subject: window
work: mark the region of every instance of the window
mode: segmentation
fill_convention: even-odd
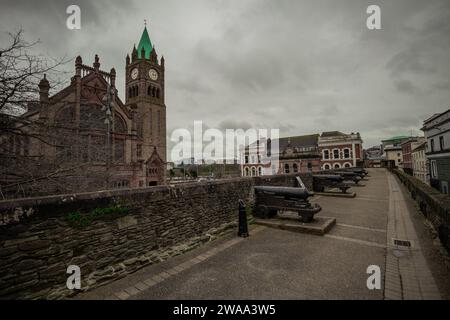
[[[256,168],[254,167],[252,167],[252,176],[256,176]]]
[[[325,170],[330,170],[330,168],[331,168],[329,164],[325,164],[324,167]]]
[[[448,195],[449,195],[448,181],[447,183],[447,181],[443,181],[441,182],[442,188],[442,193]]]
[[[249,157],[247,154],[245,157],[245,164],[248,164],[249,162]],[[248,168],[247,167],[247,169],[248,169]]]
[[[119,163],[123,163],[125,160],[125,140],[121,139],[115,139],[114,144],[114,157],[115,161]]]
[[[434,152],[434,139],[430,139],[430,151],[433,152]]]
[[[344,148],[344,157],[345,159],[349,159],[350,157],[350,149],[346,148],[345,150]]]
[[[443,151],[445,149],[444,140],[444,136],[440,136],[439,139],[440,150]]]
[[[285,172],[286,174],[290,173],[290,169],[289,164],[285,164],[284,166]]]
[[[431,172],[432,178],[438,178],[437,171],[436,162],[437,161],[433,160],[431,162]]]
[[[323,159],[329,159],[330,157],[329,150],[324,150],[323,153]]]
[[[311,171],[312,169],[312,163],[310,162],[308,162],[307,165],[308,170]]]
[[[340,164],[336,163],[335,165],[334,163],[334,168],[337,169],[339,169],[341,167]]]
[[[296,173],[298,172],[298,166],[295,162],[293,165],[293,172]]]
[[[158,135],[161,134],[161,113],[159,110],[157,113],[157,121],[158,131]]]
[[[260,167],[258,167],[258,175],[261,176],[262,176],[262,168]]]
[[[142,146],[143,145],[139,144],[137,146],[136,153],[137,151],[137,156],[138,158],[142,157]]]
[[[338,149],[334,149],[333,152],[333,158],[335,159],[339,159],[339,150]]]
[[[248,176],[249,176],[249,169],[247,166],[244,171],[246,173],[243,175]]]
[[[348,163],[345,163],[344,166],[345,168],[349,168],[352,166]]]

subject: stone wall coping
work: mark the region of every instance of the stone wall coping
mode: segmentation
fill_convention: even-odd
[[[225,184],[256,180],[256,181],[261,180],[271,181],[272,179],[287,178],[298,176],[307,176],[311,174],[307,173],[294,173],[292,174],[252,177],[240,177],[209,181],[193,182],[160,186],[156,186],[136,188],[128,188],[112,190],[105,190],[81,193],[67,194],[22,198],[4,200],[0,201],[0,210],[4,210],[22,207],[29,207],[53,204],[62,204],[74,202],[82,200],[93,200],[101,198],[108,198],[158,192],[169,193],[172,191],[177,190],[197,188],[207,186],[221,185]]]

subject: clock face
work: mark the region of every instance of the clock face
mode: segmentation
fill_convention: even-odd
[[[139,70],[136,68],[134,68],[131,72],[131,77],[133,80],[137,79],[137,78],[139,74]]]
[[[152,69],[150,69],[149,72],[149,76],[151,80],[156,81],[158,78],[158,74],[156,70]]]

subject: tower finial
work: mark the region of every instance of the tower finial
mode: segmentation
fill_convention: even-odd
[[[144,24],[145,28],[147,25],[147,21],[148,20],[144,19]]]

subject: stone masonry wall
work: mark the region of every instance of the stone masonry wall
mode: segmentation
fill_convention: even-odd
[[[68,265],[77,265],[81,267],[82,290],[88,290],[117,279],[148,265],[182,253],[216,237],[227,229],[235,227],[238,214],[238,199],[252,200],[254,185],[272,185],[295,186],[295,174],[266,177],[240,178],[219,181],[168,186],[86,193],[0,201],[0,299],[31,298],[60,299],[77,293],[66,289],[67,271]],[[76,227],[70,220],[77,211],[82,218],[89,215],[97,208],[121,208],[126,211],[110,212],[97,217],[81,228]],[[311,175],[299,174],[307,187],[312,189],[312,179]]]
[[[411,194],[412,198],[416,201],[419,206],[421,211],[433,225],[438,232],[441,242],[450,253],[450,199],[447,195],[443,194],[416,178],[394,168],[393,172],[397,175],[400,180],[408,189]]]

